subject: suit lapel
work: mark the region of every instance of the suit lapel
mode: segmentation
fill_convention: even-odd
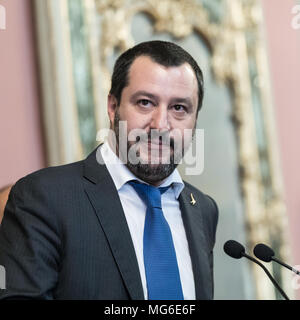
[[[192,206],[191,199],[192,201],[191,195],[186,186],[180,195],[179,199],[182,216],[188,242],[191,258],[195,284],[196,294],[196,299],[201,300],[212,299],[210,294],[212,285],[211,283],[209,261],[206,249],[207,247],[207,242],[205,238],[203,222],[202,218],[200,201],[196,199],[196,203]]]
[[[105,166],[100,164],[96,161],[96,157],[103,161],[100,152],[100,147],[98,150],[93,152],[84,162],[84,177],[88,180],[85,184],[85,190],[94,208],[100,224],[108,240],[111,249],[131,299],[138,300],[144,299],[144,295],[136,256],[130,233],[124,213],[118,194],[112,179],[109,174]]]

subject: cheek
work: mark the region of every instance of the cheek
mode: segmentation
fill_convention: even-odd
[[[127,130],[128,134],[133,130],[137,129],[141,129],[143,128],[141,124],[136,117],[131,117],[133,118],[128,118],[127,121]]]
[[[133,107],[130,111],[129,108],[125,109],[120,112],[120,120],[126,121],[127,125],[127,129],[129,133],[131,131],[129,130],[138,129],[147,129],[147,126],[149,122],[148,116],[137,112],[136,112]]]
[[[174,140],[175,144],[178,144],[178,147],[183,146],[187,147],[191,142],[192,140],[195,123],[195,122],[196,121],[192,120],[191,121],[183,122],[175,124],[173,124],[171,132],[170,131],[171,136]]]
[[[186,132],[191,131],[194,129],[195,125],[195,120],[194,118],[190,118],[182,121],[174,120],[171,121],[171,131],[173,131],[177,134],[175,135],[181,135],[182,137],[185,133]]]

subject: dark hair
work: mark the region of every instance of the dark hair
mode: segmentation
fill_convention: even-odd
[[[193,69],[197,79],[198,87],[198,103],[197,114],[202,106],[204,90],[203,85],[203,75],[201,70],[197,63],[189,53],[179,46],[170,42],[156,40],[141,43],[129,49],[119,56],[115,64],[112,77],[111,89],[109,93],[116,98],[118,105],[120,104],[121,96],[123,90],[128,84],[128,76],[130,67],[135,59],[140,56],[148,56],[155,62],[167,67],[176,66],[180,66],[187,62]]]

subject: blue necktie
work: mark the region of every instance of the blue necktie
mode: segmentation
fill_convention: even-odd
[[[163,214],[161,203],[161,194],[165,192],[169,187],[157,188],[153,186],[144,184],[134,181],[130,181],[130,183],[134,188],[147,207],[144,229],[143,247],[144,261],[146,275],[148,294],[148,300],[183,300],[183,296],[181,284],[176,255],[171,232],[168,224]]]

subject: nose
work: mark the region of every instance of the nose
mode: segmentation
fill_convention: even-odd
[[[152,116],[151,129],[156,129],[161,131],[164,130],[170,130],[170,126],[168,116],[168,112],[167,108],[162,106],[159,106],[153,111]]]

